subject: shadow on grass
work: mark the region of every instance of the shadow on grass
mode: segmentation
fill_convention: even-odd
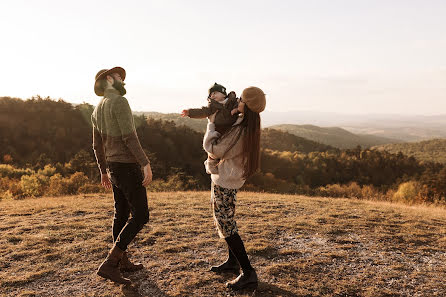
[[[253,292],[252,296],[261,297],[259,296],[266,297],[280,296],[283,297],[299,297],[302,295],[298,295],[294,293],[280,288],[274,285],[268,283],[260,282],[258,288]]]
[[[146,269],[143,270],[136,274],[131,274],[125,273],[124,275],[132,280],[132,285],[125,285],[121,286],[121,291],[124,297],[167,297],[169,296],[160,289],[154,282],[150,280],[149,275]]]
[[[170,295],[167,295],[157,287],[157,285],[153,283],[149,283],[145,282],[146,283],[142,284],[135,283],[131,285],[125,285],[121,287],[121,291],[124,297],[167,297]]]
[[[124,296],[129,297],[141,297],[144,295],[141,295],[138,291],[138,287],[140,287],[136,284],[131,284],[133,285],[125,285],[121,287],[121,290]]]

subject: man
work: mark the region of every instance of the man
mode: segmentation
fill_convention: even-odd
[[[101,184],[108,189],[113,188],[114,206],[115,213],[112,227],[113,239],[113,245],[107,257],[98,269],[97,274],[105,278],[121,284],[131,284],[130,280],[121,276],[121,271],[135,271],[143,268],[141,264],[134,264],[129,261],[126,251],[128,245],[142,228],[149,221],[149,213],[147,201],[146,187],[152,180],[152,173],[149,161],[140,144],[136,131],[131,110],[127,100],[123,95],[127,94],[124,85],[126,73],[122,67],[115,67],[111,69],[104,69],[98,72],[95,78],[94,90],[97,95],[103,97],[93,112],[91,119],[93,126],[93,148],[101,174]],[[141,168],[143,168],[144,176],[142,175]]]

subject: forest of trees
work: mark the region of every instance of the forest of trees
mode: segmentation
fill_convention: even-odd
[[[433,139],[419,142],[389,144],[372,147],[379,150],[383,150],[394,153],[402,152],[404,154],[409,156],[413,156],[419,160],[430,161],[435,162],[446,163],[446,139]]]
[[[446,167],[439,163],[423,162],[400,153],[396,154],[372,149],[356,149],[341,150],[274,129],[262,129],[261,170],[248,180],[244,188],[249,190],[284,193],[297,193],[311,195],[321,195],[429,202],[446,202]],[[64,194],[101,191],[99,185],[99,175],[92,149],[90,116],[94,107],[88,104],[73,105],[66,102],[37,97],[25,101],[17,98],[0,97],[0,196],[18,196],[52,194]],[[209,188],[210,180],[204,169],[203,162],[207,157],[201,146],[203,134],[183,125],[177,126],[174,122],[148,118],[144,114],[135,116],[135,123],[142,146],[151,160],[155,180],[149,190],[157,191],[168,190],[205,190]]]

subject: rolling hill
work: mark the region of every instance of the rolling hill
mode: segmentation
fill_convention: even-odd
[[[314,151],[325,151],[333,149],[335,148],[331,146],[286,132],[276,129],[263,128],[261,136],[262,148],[266,148],[274,150],[285,151],[298,151],[307,153]],[[171,113],[167,114],[155,112],[134,112],[135,115],[141,115],[143,114],[148,118],[159,120],[170,121],[174,122],[176,126],[184,125],[198,132],[204,133],[206,129],[207,119],[193,119],[186,117],[182,117],[176,113]]]
[[[331,150],[336,150],[334,147],[303,138],[287,132],[268,128],[262,129],[261,138],[261,147],[273,150],[282,151],[290,151],[292,152],[297,151],[306,153],[313,152],[321,152]]]
[[[420,141],[422,142],[407,143],[389,144],[372,147],[375,149],[387,151],[391,153],[396,153],[401,152],[406,155],[415,157],[420,160],[427,161],[431,161],[435,162],[446,163],[446,139],[432,139],[434,140]]]

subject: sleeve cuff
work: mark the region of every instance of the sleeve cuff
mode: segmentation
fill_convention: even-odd
[[[140,164],[141,167],[143,168],[149,164],[150,164],[150,161],[147,159],[145,160],[141,163]]]
[[[209,122],[208,125],[208,127],[207,127],[209,131],[214,132],[215,130],[215,124],[211,122]]]

